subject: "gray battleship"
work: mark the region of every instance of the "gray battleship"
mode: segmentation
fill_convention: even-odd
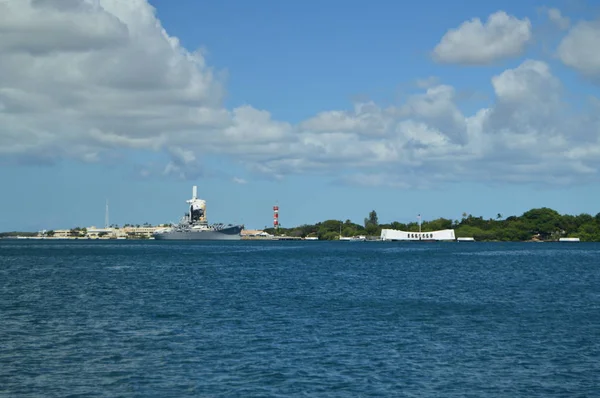
[[[193,191],[192,198],[186,201],[189,205],[189,212],[185,214],[178,224],[167,228],[156,230],[152,236],[157,240],[241,240],[241,232],[244,228],[243,225],[208,224],[206,217],[206,202],[197,197],[197,187],[193,185]]]

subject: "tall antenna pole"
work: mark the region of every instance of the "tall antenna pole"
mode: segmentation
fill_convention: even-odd
[[[419,233],[421,233],[421,216],[422,215],[418,214],[418,219]]]
[[[109,208],[108,199],[106,199],[105,219],[105,229],[108,229],[109,227]]]

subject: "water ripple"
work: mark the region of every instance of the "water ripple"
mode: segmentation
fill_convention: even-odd
[[[598,379],[600,372],[600,245],[463,244],[404,244],[317,242],[226,242],[222,243],[134,242],[18,242],[0,242],[0,396],[209,396],[213,397],[366,396],[522,397],[593,396],[600,390]]]

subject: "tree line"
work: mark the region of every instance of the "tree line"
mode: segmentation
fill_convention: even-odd
[[[504,218],[501,213],[494,218],[486,219],[463,213],[461,220],[441,218],[429,221],[425,220],[421,223],[422,232],[447,229],[454,229],[456,237],[472,237],[478,241],[527,241],[532,240],[555,241],[562,237],[576,237],[583,241],[600,241],[600,212],[594,216],[589,214],[569,215],[563,215],[552,209],[544,207],[528,210],[520,216],[512,216]],[[291,228],[268,228],[264,230],[270,234],[303,237],[317,236],[320,240],[337,240],[341,236],[379,236],[382,229],[394,229],[415,232],[419,232],[419,225],[417,221],[408,223],[394,222],[379,225],[377,213],[374,209],[364,220],[363,224],[358,224],[348,220],[327,220],[311,225],[306,224]]]

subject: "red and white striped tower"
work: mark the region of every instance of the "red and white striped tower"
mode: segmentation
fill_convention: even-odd
[[[274,229],[278,229],[279,225],[278,216],[279,211],[279,207],[276,205],[277,206],[273,206],[273,208],[274,216],[273,214],[274,219],[273,223]]]

